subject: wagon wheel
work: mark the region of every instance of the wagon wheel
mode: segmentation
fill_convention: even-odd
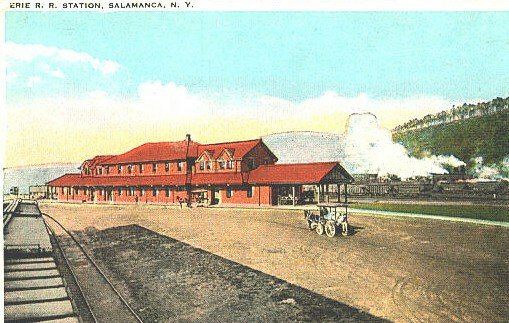
[[[332,221],[328,221],[325,226],[325,232],[328,237],[334,237],[336,233],[336,227],[334,222]]]
[[[315,229],[317,234],[322,235],[324,234],[325,228],[324,230],[324,225],[321,223],[317,223],[316,229]]]

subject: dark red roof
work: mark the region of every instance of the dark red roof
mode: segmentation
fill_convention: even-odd
[[[314,184],[322,182],[329,173],[334,170],[335,167],[339,167],[338,169],[346,178],[350,179],[351,177],[338,162],[318,162],[317,163],[285,164],[262,165],[249,173],[248,182],[251,184]]]
[[[190,140],[188,148],[188,140],[173,142],[168,142],[146,143],[131,150],[125,153],[118,155],[106,160],[101,164],[120,164],[124,163],[147,162],[161,161],[184,160],[189,157],[197,157],[196,152],[199,144]]]
[[[261,139],[254,139],[256,140],[251,140],[232,142],[228,142],[212,144],[200,145],[198,147],[197,156],[199,156],[206,150],[212,155],[213,159],[217,159],[222,152],[226,149],[229,150],[229,153],[233,153],[233,158],[240,159],[250,151],[257,145],[261,142]]]
[[[93,167],[94,166],[98,164],[100,164],[109,159],[115,156],[116,155],[98,155],[91,159],[86,160],[80,165],[79,169],[81,169],[82,168],[84,164],[88,162],[89,166]]]
[[[150,185],[186,185],[186,174],[170,175],[139,176],[100,176],[94,177],[88,176],[82,177],[81,174],[67,174],[49,182],[48,183],[49,186],[123,186]]]
[[[193,174],[191,182],[193,185],[205,185],[209,184],[216,185],[222,184],[237,185],[243,185],[243,177],[241,173],[200,173],[198,174]]]

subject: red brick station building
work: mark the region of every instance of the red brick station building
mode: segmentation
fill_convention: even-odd
[[[187,135],[186,140],[173,142],[146,143],[120,155],[102,155],[84,161],[80,167],[81,173],[64,175],[49,182],[48,186],[53,196],[63,202],[146,203],[177,204],[187,202],[205,205],[224,204],[274,205],[283,204],[297,204],[305,199],[324,202],[330,192],[335,192],[336,202],[346,190],[346,185],[354,179],[338,162],[327,162],[296,164],[276,164],[277,158],[264,143],[261,139],[201,145],[195,142]]]

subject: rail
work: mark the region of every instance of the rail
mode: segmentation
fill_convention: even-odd
[[[3,209],[3,226],[4,230],[12,219],[12,216],[15,211],[17,208],[21,200],[19,199],[15,199],[7,205],[8,206]]]
[[[57,220],[51,216],[45,213],[42,213],[43,216],[49,218],[59,226],[76,244],[80,250],[94,267],[101,276],[107,283],[113,291],[119,298],[129,311],[136,319],[138,322],[143,323],[143,321],[136,313],[133,308],[129,305],[127,301],[121,294],[114,286],[113,284],[106,275],[100,268],[97,264],[84,248],[82,244],[75,238],[73,234],[69,231]]]
[[[51,235],[65,262],[65,264],[69,270],[70,273],[73,278],[74,281],[81,296],[84,301],[93,320],[93,322],[97,323],[98,321],[93,312],[92,311],[91,307],[84,294],[83,289],[78,279],[76,274],[71,265],[69,260],[56,236],[56,235],[53,229],[49,225],[45,220],[44,223],[48,231]]]

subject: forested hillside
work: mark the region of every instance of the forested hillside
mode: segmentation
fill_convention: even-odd
[[[430,153],[435,155],[442,154],[447,155],[451,154],[466,162],[470,169],[476,166],[475,159],[481,157],[484,165],[493,165],[500,169],[506,168],[507,158],[509,154],[509,98],[504,99],[498,98],[492,101],[480,103],[473,105],[465,105],[434,115],[430,115],[418,120],[412,120],[394,129],[393,134],[393,140],[404,145],[413,156],[420,157]]]

